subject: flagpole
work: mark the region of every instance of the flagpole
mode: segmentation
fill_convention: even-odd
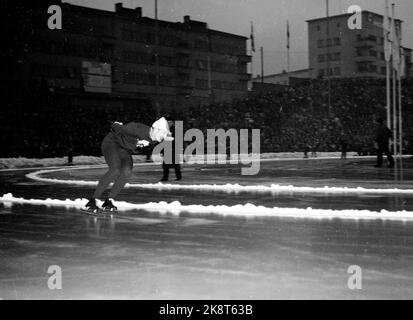
[[[290,83],[290,36],[289,23],[287,19],[287,84],[289,87]]]
[[[210,100],[211,100],[212,96],[212,85],[211,68],[211,61],[210,54],[208,54],[207,59],[208,78],[208,86],[209,96]]]
[[[399,106],[399,138],[400,148],[399,146],[400,154],[400,159],[402,159],[403,151],[403,140],[402,121],[402,77],[400,72],[399,75],[399,86],[398,90]]]
[[[387,122],[387,127],[391,129],[391,99],[390,78],[390,53],[389,56],[386,56],[386,100]],[[385,51],[388,50],[389,33],[390,29],[389,22],[389,9],[388,0],[385,0],[385,17],[383,18],[387,19],[384,24],[385,38]],[[385,54],[387,55],[386,51]]]
[[[160,117],[160,112],[159,91],[159,84],[160,80],[159,73],[159,37],[158,16],[158,2],[159,1],[155,0],[154,7],[155,5],[155,46],[156,50],[155,55],[155,67],[156,71],[155,80],[155,103],[156,113],[157,117]]]
[[[263,47],[261,47],[261,83],[264,83],[264,60],[263,51]]]
[[[207,69],[208,89],[208,98],[210,103],[213,103],[213,98],[212,83],[211,64],[211,54],[212,50],[211,35],[208,28],[207,38],[208,40],[208,48],[207,65]]]
[[[253,22],[251,21],[250,39],[251,43],[251,73],[252,79],[254,79],[254,58],[255,46],[254,33],[253,26]],[[253,82],[255,81],[251,81]]]
[[[399,74],[399,130],[400,156],[400,160],[402,159],[403,153],[403,121],[402,114],[403,116],[402,99],[402,76],[400,72]]]
[[[394,156],[398,155],[397,154],[397,100],[396,93],[397,95],[396,88],[396,84],[397,80],[395,67],[393,65],[393,73],[392,71],[393,79],[392,83],[393,87],[393,148]],[[392,4],[392,22],[394,30],[394,35],[395,33],[395,29],[394,10],[395,12],[394,4]],[[393,55],[392,53],[393,61],[395,56],[394,53],[394,45],[395,39],[393,39],[392,50]]]
[[[402,161],[403,149],[403,141],[402,120],[402,78],[404,70],[402,70],[404,55],[401,54],[402,46],[402,30],[400,25],[399,36],[399,40],[400,62],[398,70],[398,78],[399,84],[398,88],[399,108],[399,139],[400,147],[399,145],[400,155],[400,161]]]
[[[393,69],[393,147],[395,157],[397,154],[397,107],[397,93],[396,89],[397,85],[397,76],[396,71],[397,70]]]
[[[327,26],[326,30],[327,30],[326,34],[327,40],[326,38],[327,56],[327,72],[328,90],[328,115],[330,118],[331,98],[331,88],[330,69],[330,51],[329,42],[330,30],[329,11],[329,0],[326,0],[326,10],[327,22]]]
[[[390,128],[391,126],[391,98],[390,79],[390,61],[387,61],[386,64],[386,86],[387,112],[387,127]]]
[[[253,61],[254,57],[253,52],[251,49],[251,76],[253,80],[254,78],[254,69],[253,67],[254,65]]]

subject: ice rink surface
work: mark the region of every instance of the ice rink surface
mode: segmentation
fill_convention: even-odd
[[[391,220],[380,218],[380,211],[413,213],[413,193],[391,193],[249,192],[131,188],[123,190],[118,200],[129,203],[168,202],[178,201],[183,205],[222,205],[231,206],[251,204],[256,206],[304,209],[308,208],[328,210],[365,210],[378,213],[377,219],[318,219],[314,218],[248,215],[230,215],[184,211],[179,212],[136,210],[122,211],[112,220],[94,219],[71,207],[0,202],[0,299],[97,299],[101,298],[118,299],[312,299],[413,299],[413,219]],[[403,164],[403,173],[385,168],[373,168],[374,160],[351,159],[346,161],[324,160],[263,161],[258,176],[241,176],[239,165],[190,165],[183,168],[184,180],[176,184],[189,185],[237,184],[247,186],[289,185],[313,188],[329,186],[355,188],[413,190],[413,161],[407,159]],[[37,170],[0,171],[0,196],[11,192],[14,197],[28,199],[72,199],[89,197],[95,187],[75,185],[76,181],[96,181],[106,168],[70,169],[47,173],[41,177],[74,181],[73,185],[27,179],[26,174]],[[157,183],[162,173],[159,165],[135,166],[131,183],[140,184]],[[62,290],[48,289],[48,268],[52,264],[62,268]],[[353,265],[360,266],[362,271],[362,290],[350,290],[348,268]],[[170,177],[173,183],[174,175],[171,171]]]

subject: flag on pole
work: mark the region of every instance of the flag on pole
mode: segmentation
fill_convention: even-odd
[[[389,7],[388,0],[385,0],[385,15],[383,21],[384,44],[384,46],[385,59],[388,63],[391,59],[392,50],[391,31],[391,21],[389,15]]]
[[[251,44],[251,48],[252,52],[255,52],[255,42],[254,35],[253,24],[251,21],[251,32],[250,36]]]
[[[400,77],[404,77],[405,76],[406,68],[406,60],[405,51],[403,47],[400,47],[400,56],[401,60],[400,67]]]
[[[398,30],[394,17],[392,17],[392,28],[391,26],[392,34],[391,36],[392,40],[392,54],[393,60],[392,58],[393,63],[393,67],[400,75],[400,66],[401,62],[400,51],[400,40],[399,36],[400,30]]]
[[[287,32],[287,49],[290,49],[290,31],[289,26],[289,22],[287,19],[287,30],[286,28]]]

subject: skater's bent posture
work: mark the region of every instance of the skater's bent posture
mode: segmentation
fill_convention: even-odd
[[[86,205],[87,211],[96,212],[100,210],[96,203],[96,199],[101,198],[102,194],[108,187],[110,183],[115,182],[102,206],[105,211],[117,211],[113,203],[116,197],[125,185],[132,172],[133,166],[132,153],[136,152],[138,148],[144,147],[148,146],[151,142],[161,142],[170,134],[168,124],[165,118],[161,118],[150,127],[141,123],[133,122],[124,125],[120,122],[116,122],[112,125],[110,133],[104,139],[101,146],[101,149],[109,169],[100,180],[93,196]]]

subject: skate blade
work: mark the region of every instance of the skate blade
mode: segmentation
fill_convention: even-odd
[[[101,216],[103,212],[101,209],[94,209],[94,210],[86,208],[81,208],[81,212],[82,211],[88,214],[88,215],[97,216]]]

